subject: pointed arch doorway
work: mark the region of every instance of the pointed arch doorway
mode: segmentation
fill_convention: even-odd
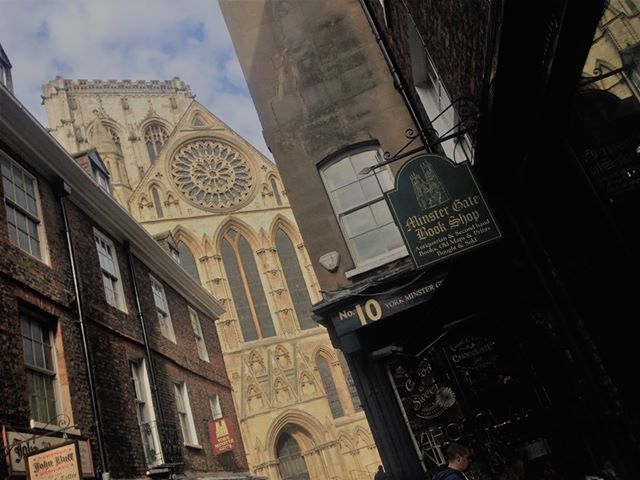
[[[294,437],[286,431],[281,433],[278,439],[276,447],[276,451],[278,459],[278,468],[282,480],[310,480],[309,472],[305,460],[302,455],[300,446]]]

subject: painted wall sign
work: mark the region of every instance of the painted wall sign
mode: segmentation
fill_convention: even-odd
[[[27,476],[28,480],[81,480],[82,476],[80,456],[77,442],[66,442],[66,443],[30,454],[27,458]]]
[[[401,167],[396,177],[395,188],[386,194],[391,210],[404,238],[407,247],[417,267],[427,266],[499,238],[501,234],[468,164],[455,164],[450,160],[440,155],[428,154],[413,158]]]
[[[64,443],[66,440],[59,436],[40,436],[33,438],[36,432],[27,430],[3,426],[3,443],[5,448],[12,447],[8,456],[8,466],[10,475],[26,475],[26,458],[32,453]],[[79,448],[83,474],[86,477],[95,477],[90,442],[85,439],[77,439]]]
[[[435,277],[429,277],[413,283],[398,291],[363,297],[361,301],[353,303],[333,313],[331,317],[337,334],[341,335],[356,330],[362,326],[390,316],[431,299],[434,293],[442,284],[444,280],[444,276]]]
[[[217,455],[229,451],[233,450],[236,446],[237,441],[234,426],[228,417],[222,417],[208,422],[210,436],[210,440],[212,445],[213,453]]]

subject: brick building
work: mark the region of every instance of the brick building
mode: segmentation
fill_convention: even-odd
[[[259,116],[266,141],[275,158],[325,298],[313,310],[348,359],[383,462],[393,478],[430,478],[445,462],[446,447],[455,440],[474,448],[473,478],[633,478],[640,449],[639,394],[629,355],[635,348],[626,312],[634,312],[640,261],[637,213],[640,203],[638,118],[638,1],[565,0],[530,4],[508,0],[479,1],[347,0],[299,2],[219,0]],[[467,206],[485,196],[501,235],[485,245],[477,239],[481,225],[464,226],[448,209],[462,183],[429,171],[445,161],[449,172],[466,170],[478,187]],[[420,217],[406,224],[396,219],[411,204],[421,207]],[[456,250],[450,246],[461,230],[474,248]],[[414,199],[401,182],[406,171],[415,172]],[[421,265],[421,254],[433,246],[434,261]],[[405,204],[392,201],[404,192]],[[418,221],[424,229],[409,232]],[[410,169],[426,164],[423,173]]]
[[[112,478],[137,478],[147,475],[185,474],[192,478],[216,475],[225,478],[248,478],[246,458],[214,321],[224,312],[219,303],[184,271],[138,223],[112,199],[108,174],[95,150],[79,154],[77,160],[70,156],[24,108],[6,87],[0,84],[0,158],[3,181],[3,207],[0,211],[0,347],[3,360],[0,376],[0,416],[7,459],[0,468],[2,478],[25,476],[25,454],[45,446],[63,441],[62,434],[79,441],[85,476],[108,475]],[[225,440],[225,430],[235,439],[232,445],[214,452],[213,439]]]

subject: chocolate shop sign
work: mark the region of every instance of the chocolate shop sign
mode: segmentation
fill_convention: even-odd
[[[472,173],[468,163],[455,164],[447,158],[439,155],[428,154],[418,156],[410,160],[401,167],[396,177],[395,188],[386,195],[394,217],[400,229],[408,249],[417,267],[426,266],[500,238],[501,234]]]

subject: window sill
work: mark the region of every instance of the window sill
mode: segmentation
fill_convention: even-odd
[[[201,445],[195,444],[184,443],[184,446],[187,448],[198,450],[203,450],[203,448]]]
[[[345,273],[346,278],[351,278],[379,267],[398,259],[408,256],[409,254],[405,246],[397,249],[382,256],[377,257],[362,264],[353,269],[346,272]]]

